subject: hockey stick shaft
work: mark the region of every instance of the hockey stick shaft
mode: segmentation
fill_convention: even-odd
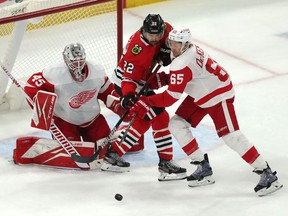
[[[64,135],[58,127],[52,121],[49,131],[53,136],[58,143],[59,143],[69,156],[70,156],[73,160],[72,155],[80,155],[73,145],[72,144]],[[1,67],[2,69],[11,80],[21,91],[29,103],[32,105],[34,104],[33,100],[28,96],[23,87],[16,78],[12,75],[8,69],[8,68],[1,64]],[[88,169],[90,168],[88,164],[83,162],[79,162],[75,161],[75,162],[79,168],[84,169]]]
[[[74,155],[76,154],[71,155],[72,159],[75,161],[86,163],[89,163],[97,159],[97,157],[102,150],[105,146],[109,147],[112,143],[109,142],[111,138],[120,125],[129,113],[129,110],[126,110],[122,117],[121,117],[113,128],[110,133],[105,139],[102,144],[98,147],[97,151],[91,156],[84,156]],[[149,86],[151,81],[154,77],[161,67],[160,63],[159,65],[158,63],[157,66],[155,66],[152,72],[152,73],[147,81],[141,89],[137,94],[136,97],[136,101],[145,91]],[[129,129],[134,121],[135,117],[135,114],[130,121],[128,126],[124,133],[122,139],[120,140],[124,140],[127,134],[128,129]]]

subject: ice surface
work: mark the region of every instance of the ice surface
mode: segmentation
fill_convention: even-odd
[[[47,136],[47,134],[30,128],[30,111],[6,112],[0,114],[0,214],[4,216],[16,215],[27,216],[93,215],[121,216],[173,215],[210,216],[214,215],[241,216],[271,215],[280,216],[287,215],[288,208],[287,203],[288,199],[286,187],[288,183],[287,163],[288,164],[287,136],[288,74],[287,64],[288,54],[287,27],[288,13],[288,0],[281,0],[171,0],[163,2],[125,10],[124,15],[124,36],[125,40],[140,27],[143,19],[149,13],[160,13],[163,18],[174,26],[186,26],[190,28],[195,42],[210,53],[231,74],[236,90],[236,100],[235,105],[241,130],[255,145],[263,156],[278,173],[279,180],[285,187],[278,192],[262,198],[257,197],[253,190],[259,179],[249,166],[234,152],[222,143],[217,137],[210,119],[206,117],[200,126],[193,131],[203,149],[209,153],[210,161],[214,171],[215,184],[197,188],[189,188],[186,181],[170,182],[158,182],[157,157],[150,130],[145,137],[145,150],[140,153],[126,155],[126,159],[132,163],[132,170],[128,173],[119,174],[97,171],[71,171],[34,166],[17,166],[10,162],[16,136],[35,135]],[[175,160],[188,169],[189,174],[195,169],[188,161],[174,139]],[[104,111],[111,126],[117,121],[117,117],[108,111]],[[120,203],[113,198],[116,193],[122,194],[124,198]],[[178,105],[168,108],[171,115]]]

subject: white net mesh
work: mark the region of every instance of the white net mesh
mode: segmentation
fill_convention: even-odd
[[[2,63],[7,65],[8,68],[13,66],[12,72],[13,76],[19,79],[23,77],[27,77],[36,72],[41,71],[45,68],[58,62],[63,61],[62,56],[62,51],[67,44],[74,42],[78,42],[82,44],[86,51],[87,58],[100,63],[104,66],[108,75],[110,75],[117,63],[117,27],[116,0],[112,1],[107,2],[56,13],[35,18],[29,20],[22,42],[19,48],[15,45],[17,41],[21,41],[21,31],[13,36],[13,30],[15,26],[15,22],[0,25],[0,42],[1,46],[0,53],[0,59]],[[88,1],[72,0],[57,1],[49,0],[38,0],[34,1],[27,1],[4,8],[0,8],[0,19],[5,15],[13,13],[10,11],[19,11],[31,13],[32,9],[44,9],[48,7],[53,7],[57,4],[66,5],[77,2],[86,2]],[[5,83],[5,79],[2,72],[0,83],[2,90]],[[20,29],[27,21],[20,21],[17,28]],[[13,58],[16,53],[17,57],[14,65]],[[6,93],[9,88],[5,88]],[[23,4],[20,8],[19,4]],[[92,1],[97,3],[97,0]],[[36,24],[31,24],[33,23],[40,22]],[[3,11],[5,8],[5,14]]]

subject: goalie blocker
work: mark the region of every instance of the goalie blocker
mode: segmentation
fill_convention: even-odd
[[[20,165],[25,164],[37,164],[51,167],[73,169],[80,169],[77,165],[60,145],[55,140],[42,138],[33,136],[27,137],[21,137],[16,140],[16,147],[13,152],[13,159],[15,163]],[[72,144],[81,156],[90,156],[94,154],[95,150],[95,143],[91,142],[71,141]],[[95,169],[100,167],[105,153],[105,148],[101,153],[96,160],[89,164],[90,169]],[[143,136],[139,141],[129,152],[137,152],[144,149],[144,141]],[[118,135],[124,131],[128,126],[124,125],[119,127],[110,140],[113,142],[113,140],[117,139]],[[97,141],[97,146],[101,145],[105,138]]]
[[[54,93],[52,93],[40,90],[41,91],[38,91],[34,99],[33,114],[31,122],[31,126],[36,128],[45,130],[49,130],[53,117],[55,105],[57,99],[57,95]]]

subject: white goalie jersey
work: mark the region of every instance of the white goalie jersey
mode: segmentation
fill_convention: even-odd
[[[46,69],[42,72],[34,74],[27,82],[25,90],[30,97],[34,97],[35,92],[40,89],[55,93],[58,97],[55,107],[54,115],[72,124],[81,125],[89,122],[96,118],[100,113],[100,107],[98,99],[98,94],[105,91],[111,83],[106,79],[106,75],[103,66],[94,64],[87,62],[88,70],[87,78],[82,82],[75,82],[69,72],[65,63],[61,63],[53,67]]]

